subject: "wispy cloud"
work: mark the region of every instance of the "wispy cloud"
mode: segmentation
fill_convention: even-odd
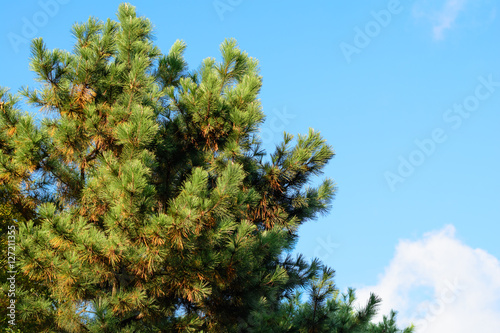
[[[413,15],[418,18],[424,17],[431,22],[434,39],[439,40],[444,39],[445,31],[451,29],[454,25],[459,15],[464,9],[468,1],[469,0],[445,0],[443,4],[438,8],[435,6],[439,6],[439,2],[420,0],[421,1],[416,1],[413,7]]]
[[[437,22],[433,25],[433,34],[435,39],[440,40],[444,39],[444,31],[450,29],[457,18],[460,12],[465,8],[466,0],[447,0],[442,11],[438,14],[437,18]]]
[[[500,261],[482,249],[474,249],[464,244],[455,237],[455,228],[450,225],[441,230],[429,233],[417,241],[401,241],[397,247],[395,255],[376,286],[359,288],[357,293],[361,303],[365,302],[371,290],[383,298],[380,315],[389,313],[391,308],[399,311],[398,319],[402,324],[412,322],[417,325],[416,333],[433,333],[452,332],[456,333],[481,332],[496,332],[500,326]]]

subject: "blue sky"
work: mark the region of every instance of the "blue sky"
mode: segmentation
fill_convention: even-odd
[[[358,287],[362,296],[369,290],[377,290],[385,300],[384,307],[401,309],[401,320],[419,322],[419,332],[465,332],[480,320],[484,326],[482,332],[489,332],[500,326],[500,190],[500,113],[500,23],[497,15],[499,0],[478,0],[352,1],[318,2],[241,0],[185,1],[132,1],[140,14],[150,18],[156,28],[157,45],[166,53],[177,38],[188,44],[186,56],[191,68],[196,68],[204,57],[219,57],[219,45],[225,38],[234,37],[250,55],[259,59],[264,82],[261,98],[267,120],[262,130],[262,137],[269,151],[280,141],[282,131],[304,133],[311,127],[321,132],[337,154],[324,172],[337,183],[338,191],[330,214],[303,226],[296,250],[309,257],[318,256],[337,271],[336,281],[339,288]],[[103,19],[114,18],[120,1],[26,0],[3,3],[0,24],[0,85],[16,90],[23,85],[33,85],[33,75],[29,70],[29,40],[35,36],[42,36],[50,48],[72,49],[70,27],[76,21],[86,21],[90,15]]]

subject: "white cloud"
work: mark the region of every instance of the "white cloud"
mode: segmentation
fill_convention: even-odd
[[[440,333],[445,332],[464,333],[475,332],[488,333],[499,332],[500,324],[500,263],[498,259],[481,249],[474,249],[460,242],[455,236],[455,228],[449,224],[441,230],[426,234],[420,241],[401,241],[397,247],[395,255],[376,286],[359,288],[357,292],[358,298],[362,303],[366,301],[370,292],[374,292],[383,298],[383,302],[378,315],[388,314],[391,308],[398,311],[398,323],[403,324],[414,323],[417,327],[416,333]]]
[[[464,10],[467,0],[446,0],[444,4],[440,10],[432,10],[428,8],[421,8],[423,7],[427,7],[435,5],[434,1],[430,4],[425,5],[422,1],[415,3],[413,10],[413,15],[417,17],[425,17],[431,21],[433,25],[433,36],[436,40],[440,40],[444,39],[444,32],[452,27],[458,17],[460,12]]]
[[[438,40],[443,39],[443,34],[445,30],[450,29],[457,18],[460,11],[462,11],[465,5],[466,0],[447,0],[442,11],[438,14],[437,21],[433,26],[433,30],[434,38]]]

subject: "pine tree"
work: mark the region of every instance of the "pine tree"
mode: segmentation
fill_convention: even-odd
[[[74,51],[48,50],[42,39],[32,41],[31,67],[40,83],[39,89],[23,88],[17,96],[0,89],[0,190],[6,202],[1,203],[20,218],[13,220],[19,228],[18,268],[26,282],[19,284],[18,327],[43,332],[244,332],[271,330],[288,325],[282,332],[333,332],[331,322],[345,319],[354,323],[337,332],[352,332],[362,326],[367,328],[379,300],[373,297],[364,311],[353,313],[351,301],[339,301],[334,297],[333,272],[316,261],[307,263],[302,256],[294,257],[289,254],[296,242],[300,225],[328,211],[335,189],[333,182],[327,178],[317,187],[307,187],[312,177],[319,175],[335,152],[315,130],[296,137],[284,132],[283,142],[268,159],[260,145],[258,130],[265,118],[258,97],[262,84],[257,61],[238,48],[236,41],[228,39],[221,44],[221,60],[206,58],[198,70],[190,71],[182,55],[187,45],[178,40],[165,56],[152,42],[152,24],[146,18],[138,17],[133,6],[122,4],[118,10],[118,21],[91,19],[71,29],[76,41]],[[18,108],[21,97],[47,114],[40,122]],[[311,302],[301,305],[296,292],[301,288],[311,288]],[[282,318],[281,324],[272,318]]]
[[[288,333],[292,332],[303,333],[352,333],[356,332],[373,333],[413,333],[413,326],[401,330],[396,323],[396,312],[392,311],[389,316],[383,316],[382,322],[375,324],[371,322],[376,314],[381,301],[379,297],[372,293],[364,307],[358,308],[355,303],[356,299],[355,290],[350,288],[345,294],[340,294],[333,283],[334,271],[327,267],[322,266],[309,280],[307,284],[307,298],[304,303],[303,293],[297,289],[295,294],[281,302],[277,309],[269,309],[264,302],[259,311],[253,311],[245,328],[247,332],[272,333]]]

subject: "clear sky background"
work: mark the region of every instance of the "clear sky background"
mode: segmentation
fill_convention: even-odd
[[[266,148],[270,150],[280,141],[283,129],[293,134],[306,133],[309,127],[321,132],[337,153],[324,174],[337,182],[338,191],[329,214],[303,226],[296,250],[311,258],[317,256],[337,271],[336,280],[338,288],[357,287],[361,299],[367,298],[367,291],[376,291],[384,300],[383,312],[396,307],[403,322],[413,321],[418,324],[418,332],[497,332],[500,325],[500,112],[500,0],[332,1],[264,1],[251,0],[163,1],[132,1],[140,15],[150,18],[156,28],[157,44],[165,54],[176,39],[183,39],[188,45],[186,56],[191,68],[196,69],[204,57],[219,57],[219,45],[225,38],[234,37],[250,55],[259,59],[264,82],[261,98],[267,119],[261,133]],[[71,24],[93,17],[114,19],[120,1],[26,0],[2,2],[0,24],[0,84],[15,91],[23,85],[33,85],[33,75],[29,70],[29,39],[42,36],[50,48],[72,49]]]

